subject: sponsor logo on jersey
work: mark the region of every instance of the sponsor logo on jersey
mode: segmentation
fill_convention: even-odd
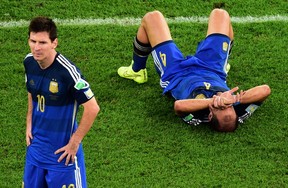
[[[32,78],[29,82],[30,85],[33,86],[35,85],[35,83],[33,79]]]
[[[211,83],[205,82],[203,82],[204,86],[205,86],[206,90],[209,90],[211,86]]]
[[[51,93],[58,93],[59,89],[58,88],[58,83],[55,81],[50,81],[49,90]]]

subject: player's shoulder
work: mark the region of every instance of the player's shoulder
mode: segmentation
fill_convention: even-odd
[[[66,69],[78,69],[74,63],[69,59],[65,56],[60,53],[57,53],[56,57],[55,58],[56,61],[62,66]]]
[[[55,59],[57,62],[58,66],[59,66],[62,68],[58,70],[60,71],[61,69],[61,72],[66,74],[67,76],[71,77],[74,81],[75,82],[81,78],[81,73],[78,67],[70,60],[60,53],[58,53]]]
[[[30,53],[26,55],[23,62],[25,68],[28,69],[33,69],[31,68],[37,65],[37,64],[36,60],[34,58],[32,53]]]
[[[29,53],[25,56],[24,61],[25,62],[31,60],[29,59],[34,59],[33,54],[31,53]]]

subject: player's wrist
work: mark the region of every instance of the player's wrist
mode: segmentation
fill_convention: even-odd
[[[71,142],[78,144],[80,144],[82,140],[80,136],[79,136],[75,133],[74,133],[71,138],[70,141]]]
[[[233,106],[236,106],[242,104],[240,103],[242,102],[238,101],[234,103],[233,102]]]

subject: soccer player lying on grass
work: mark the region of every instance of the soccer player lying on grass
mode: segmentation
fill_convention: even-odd
[[[119,76],[133,80],[138,83],[144,83],[148,81],[146,66],[146,62],[149,54],[152,54],[156,70],[160,77],[160,85],[163,90],[163,94],[170,94],[175,100],[174,109],[177,115],[181,117],[186,123],[194,125],[204,122],[210,122],[212,127],[217,131],[228,132],[234,131],[237,128],[238,122],[243,123],[244,120],[252,114],[255,110],[270,94],[270,89],[268,85],[257,86],[250,89],[236,94],[238,87],[231,89],[227,86],[226,81],[227,74],[230,68],[228,61],[234,37],[233,31],[229,15],[227,11],[220,9],[214,9],[211,13],[209,18],[207,34],[205,39],[199,43],[195,55],[184,57],[172,39],[168,25],[163,15],[158,11],[149,12],[143,18],[133,43],[134,48],[132,64],[127,67],[119,67],[118,72]]]

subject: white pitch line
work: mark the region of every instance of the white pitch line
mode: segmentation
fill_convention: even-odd
[[[67,25],[79,26],[84,25],[115,25],[126,26],[139,25],[141,20],[141,18],[105,18],[91,19],[93,18],[85,19],[78,18],[74,19],[60,19],[54,18],[54,20],[57,24],[66,26]],[[288,20],[288,16],[278,15],[274,15],[270,16],[266,16],[256,17],[251,16],[241,17],[231,17],[232,24],[233,23],[243,23],[241,24],[249,23],[272,22],[287,22]],[[208,19],[207,17],[176,17],[174,18],[166,18],[169,24],[170,23],[207,23]],[[7,28],[27,27],[29,23],[29,21],[25,20],[20,20],[16,21],[0,21],[0,27]]]

